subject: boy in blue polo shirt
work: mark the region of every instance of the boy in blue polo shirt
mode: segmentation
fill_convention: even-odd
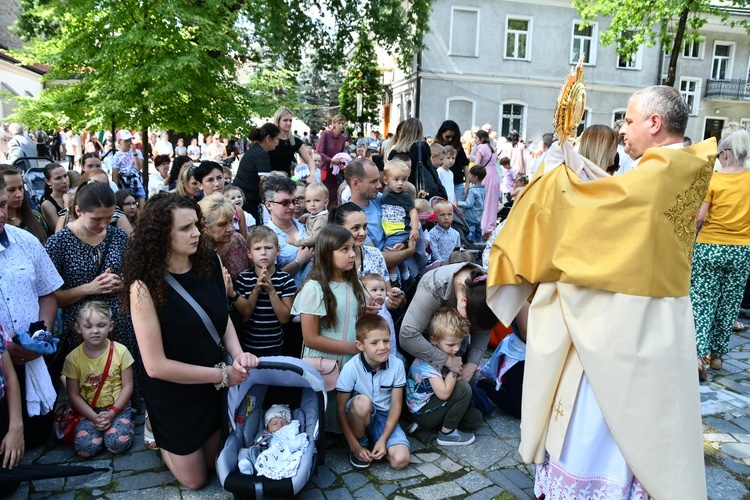
[[[406,378],[403,362],[390,354],[390,328],[386,320],[378,315],[366,314],[356,322],[356,345],[360,353],[345,364],[337,381],[337,412],[342,431],[350,448],[350,461],[354,468],[366,469],[373,460],[387,458],[392,468],[399,470],[407,467],[410,457],[410,447],[408,439],[398,423],[401,412]]]

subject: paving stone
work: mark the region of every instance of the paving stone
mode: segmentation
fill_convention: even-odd
[[[233,495],[222,487],[218,477],[215,475],[210,476],[208,482],[201,489],[196,491],[181,487],[183,500],[217,500],[232,499]]]
[[[377,490],[373,484],[366,484],[368,485],[354,493],[354,499],[373,500],[382,500],[386,498]]]
[[[464,496],[466,492],[459,486],[453,482],[447,482],[443,483],[410,489],[409,492],[410,493],[418,498],[424,499],[437,500],[448,498],[452,498]]]
[[[317,468],[317,474],[313,477],[313,481],[320,489],[325,489],[333,485],[336,479],[336,477],[330,469],[324,465]]]
[[[409,463],[414,464],[420,464],[424,462],[414,454],[410,454],[410,456]]]
[[[750,444],[746,443],[727,443],[721,446],[721,451],[730,455],[737,458],[746,458],[750,457]]]
[[[354,472],[356,473],[351,473],[341,476],[347,488],[351,491],[357,490],[363,486],[367,482],[367,478],[361,474]]]
[[[59,491],[64,489],[65,478],[52,478],[50,479],[46,479],[34,481],[32,483],[34,490],[38,492],[43,491]]]
[[[6,498],[9,500],[24,500],[28,499],[30,487],[28,483],[22,483],[22,485],[13,493]]]
[[[112,477],[111,460],[98,460],[87,462],[86,465],[96,468],[106,468],[106,471],[82,476],[75,476],[67,478],[65,486],[65,490],[75,490],[81,488],[86,488],[103,487],[107,485],[111,482]]]
[[[175,479],[171,472],[165,471],[167,472],[149,472],[128,476],[120,479],[115,490],[118,492],[153,488],[159,486],[168,486],[175,482]]]
[[[160,457],[156,452],[149,450],[141,452],[130,452],[114,459],[113,464],[114,470],[118,472],[125,470],[132,470],[143,471],[150,470],[161,467],[165,465]]]
[[[353,471],[353,467],[349,460],[349,449],[335,448],[326,450],[325,465],[336,474],[342,474]]]
[[[473,471],[454,481],[469,493],[474,493],[493,484],[491,481],[477,471]]]
[[[419,484],[422,482],[422,478],[412,478],[401,482],[400,484],[400,488],[407,488],[414,485]]]
[[[707,489],[709,493],[709,500],[720,500],[733,498],[738,499],[748,492],[744,484],[737,480],[727,471],[714,467],[706,467],[706,473]]]
[[[746,476],[750,476],[750,466],[746,465],[731,458],[727,456],[723,456],[722,459],[724,466],[731,471],[737,474],[741,474]]]
[[[328,500],[345,500],[352,499],[352,496],[346,488],[341,488],[334,490],[326,492],[325,495]]]
[[[380,486],[380,489],[384,496],[388,497],[393,494],[393,493],[399,489],[399,486],[395,484],[389,483],[391,484],[384,484]]]
[[[387,463],[385,464],[380,463],[370,467],[370,472],[382,481],[397,481],[419,475],[419,472],[413,466],[408,466],[401,470],[393,470]]]
[[[475,469],[484,470],[507,455],[512,449],[509,445],[499,439],[491,437],[479,436],[472,445],[464,446],[454,446],[445,448],[445,453],[452,458],[457,459],[469,465]]]
[[[431,479],[442,475],[443,471],[435,465],[431,463],[427,463],[416,466],[417,471],[418,470],[429,479]]]
[[[104,492],[103,490],[95,489],[93,491],[92,489],[92,494],[94,497],[98,497],[103,496]]]
[[[417,453],[416,456],[420,459],[425,462],[432,462],[437,459],[440,458],[440,454],[436,453]]]
[[[514,418],[506,415],[496,415],[491,418],[487,419],[487,423],[497,436],[503,439],[515,438],[514,439],[520,438],[520,420]]]
[[[66,462],[76,456],[72,446],[57,445],[56,447],[41,456],[36,463],[43,464],[61,464]]]
[[[743,433],[742,429],[735,425],[723,419],[715,417],[708,417],[704,418],[704,422],[712,427],[722,433],[727,433],[731,434],[736,433]]]
[[[490,500],[503,493],[503,490],[497,486],[494,485],[465,498],[468,500]]]
[[[158,487],[118,493],[110,493],[105,497],[109,500],[141,500],[139,499],[148,500],[158,499],[161,500],[177,500],[181,499],[180,490],[174,486],[166,486],[164,487]]]
[[[313,489],[309,489],[302,492],[300,496],[300,500],[325,500],[325,497],[319,489],[315,488]]]
[[[735,440],[731,435],[727,434],[720,433],[718,434],[704,434],[704,438],[712,442],[734,442]]]
[[[463,467],[452,460],[446,457],[441,459],[436,462],[438,466],[445,471],[450,473],[455,472],[462,469]]]
[[[38,446],[33,448],[24,450],[24,455],[20,463],[23,464],[29,464],[36,460],[44,453],[45,447],[43,446]]]
[[[517,486],[522,489],[532,487],[534,482],[524,473],[517,469],[506,469],[501,471],[501,472]]]
[[[510,469],[504,469],[487,473],[487,477],[505,491],[515,496],[517,500],[521,499],[534,498],[531,496],[513,483],[503,472]]]
[[[737,442],[742,443],[750,443],[750,434],[744,433],[740,434],[732,434],[732,436]]]

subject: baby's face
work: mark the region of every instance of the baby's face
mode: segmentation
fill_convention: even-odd
[[[283,418],[279,417],[273,417],[269,422],[267,428],[269,432],[273,433],[277,431],[291,422]]]
[[[369,280],[365,286],[365,287],[371,298],[381,305],[385,302],[387,292],[386,291],[386,287],[384,281],[376,280]]]

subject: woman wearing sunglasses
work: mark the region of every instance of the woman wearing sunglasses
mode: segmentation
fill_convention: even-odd
[[[441,125],[435,137],[437,142],[444,146],[450,145],[457,151],[455,163],[450,169],[453,174],[453,182],[454,186],[456,203],[462,201],[469,187],[469,179],[468,175],[469,169],[469,161],[461,144],[461,137],[458,125],[454,120],[446,120]]]
[[[246,199],[243,209],[252,215],[258,221],[262,220],[259,208],[261,203],[260,188],[260,176],[269,174],[272,169],[268,152],[275,150],[277,145],[280,132],[280,128],[272,123],[266,123],[260,127],[255,128],[248,137],[252,143],[241,159],[233,184],[243,190]]]

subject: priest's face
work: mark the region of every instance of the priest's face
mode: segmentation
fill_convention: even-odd
[[[620,134],[624,139],[624,150],[634,160],[640,158],[647,148],[654,146],[652,136],[650,132],[651,128],[651,117],[643,114],[640,109],[640,96],[635,96],[630,99],[627,109],[624,123],[620,130]]]

